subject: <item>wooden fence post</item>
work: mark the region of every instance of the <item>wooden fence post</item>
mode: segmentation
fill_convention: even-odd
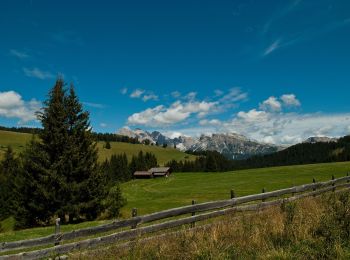
[[[195,222],[192,222],[191,224],[191,228],[194,228],[195,226]],[[196,203],[196,201],[194,200],[192,200],[192,205],[195,205]],[[190,215],[195,216],[195,212],[191,212],[193,213]]]
[[[235,194],[234,190],[232,188],[230,193],[231,197],[230,195],[231,199],[235,198],[236,197]]]
[[[54,244],[55,246],[60,244],[61,237],[60,234],[60,218],[57,218],[55,222],[55,242]]]
[[[335,187],[335,183],[332,183],[332,185],[334,188],[332,190],[332,192],[335,192],[335,188],[334,185]],[[333,174],[332,176],[332,180],[335,180],[335,176]]]
[[[316,182],[315,178],[313,178],[313,184],[317,183]],[[315,188],[314,186],[313,191],[316,191],[316,187]],[[313,197],[317,196],[315,195],[314,193]]]
[[[265,193],[266,191],[264,187],[262,190],[262,193]],[[262,202],[265,202],[265,199],[262,199]]]
[[[133,208],[132,211],[132,216],[133,218],[137,216],[137,208]],[[137,225],[138,224],[133,224],[131,227],[131,229],[135,229]]]

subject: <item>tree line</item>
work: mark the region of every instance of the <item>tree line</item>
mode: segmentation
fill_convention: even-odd
[[[244,169],[281,166],[320,163],[350,161],[350,136],[346,136],[341,138],[336,142],[303,143],[294,145],[281,151],[269,154],[255,156],[241,160],[230,160],[218,152],[210,151],[192,152],[192,154],[199,156],[193,161],[177,161],[173,160],[167,163],[167,166],[172,168],[174,172],[217,172]]]
[[[116,183],[120,183],[128,181],[132,179],[134,171],[146,171],[153,167],[159,166],[158,165],[156,156],[152,153],[148,152],[144,153],[140,151],[137,156],[133,155],[129,163],[127,156],[125,153],[117,155],[112,155],[110,159],[106,159],[101,166],[105,174],[109,180],[109,185],[113,185]]]

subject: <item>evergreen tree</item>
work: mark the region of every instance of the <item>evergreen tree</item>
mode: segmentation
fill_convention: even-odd
[[[18,177],[18,175],[20,168],[19,164],[20,164],[19,160],[15,156],[13,151],[11,147],[8,147],[5,154],[3,159],[0,164],[0,219],[3,219],[13,215],[16,208],[17,201],[17,197],[14,191]]]
[[[83,110],[78,98],[72,85],[69,90],[69,95],[65,97],[64,103],[67,116],[68,130],[67,145],[64,153],[65,167],[65,177],[67,182],[68,194],[65,198],[64,204],[61,207],[61,213],[69,215],[70,221],[83,215],[89,215],[89,218],[94,218],[100,211],[99,200],[104,197],[103,187],[104,183],[102,176],[100,174],[97,161],[98,157],[98,152],[91,131],[89,120],[89,113]]]
[[[117,183],[112,187],[111,187],[105,200],[104,201],[104,205],[107,211],[108,217],[113,217],[115,218],[120,216],[120,209],[126,204],[126,200],[122,195],[121,189],[120,188],[119,183]]]
[[[109,141],[107,140],[105,143],[105,144],[104,148],[107,149],[111,149],[111,145]]]
[[[38,225],[47,224],[51,216],[55,213],[55,210],[58,206],[58,202],[55,198],[55,185],[57,185],[57,180],[48,170],[50,161],[47,153],[42,148],[42,144],[33,137],[27,145],[25,150],[22,155],[22,159],[23,169],[19,173],[20,177],[17,179],[14,191],[17,198],[17,202],[15,214],[16,224],[17,228],[29,227]]]
[[[46,222],[56,213],[63,223],[68,215],[71,222],[74,218],[84,217],[88,219],[95,218],[102,209],[99,201],[105,196],[104,187],[105,181],[97,162],[97,148],[92,136],[88,113],[83,111],[72,85],[67,95],[62,78],[58,79],[55,85],[49,93],[48,99],[44,103],[44,108],[38,115],[38,119],[41,121],[43,128],[39,135],[40,141],[32,140],[23,155],[23,178],[25,185],[21,186],[26,190],[23,194],[20,212],[23,216],[20,222],[24,225],[33,225]]]

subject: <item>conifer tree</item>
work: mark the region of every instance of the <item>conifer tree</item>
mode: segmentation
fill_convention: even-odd
[[[66,214],[69,214],[70,221],[75,217],[88,214],[90,218],[97,215],[100,210],[98,201],[104,196],[103,189],[103,185],[97,162],[98,156],[98,152],[91,131],[89,119],[89,113],[83,110],[78,98],[75,93],[73,85],[71,86],[68,95],[65,99],[65,109],[67,114],[68,130],[67,145],[64,155],[66,165],[65,174],[69,189],[70,196],[67,196],[67,200],[62,208]]]
[[[39,133],[40,141],[32,140],[23,155],[23,179],[25,184],[21,186],[24,190],[21,206],[18,215],[22,215],[20,222],[24,225],[44,224],[54,215],[58,215],[63,223],[68,215],[70,221],[83,217],[87,219],[95,218],[102,209],[100,201],[105,195],[104,187],[105,181],[97,164],[97,148],[92,136],[88,113],[83,110],[72,85],[67,95],[63,80],[59,78],[49,94],[48,98],[44,103],[44,108],[38,115],[38,119],[42,122],[43,130]]]
[[[14,192],[15,187],[19,169],[20,169],[19,162],[14,153],[10,145],[7,149],[3,159],[0,164],[0,220],[13,215],[16,208],[16,200],[17,198]]]
[[[22,155],[22,162],[23,166],[21,171],[19,171],[20,177],[17,179],[14,191],[17,197],[16,211],[15,212],[16,226],[21,228],[47,224],[50,218],[55,212],[55,211],[58,206],[58,202],[55,198],[56,193],[54,189],[57,180],[48,169],[50,161],[47,153],[42,148],[42,144],[33,136],[31,140],[27,145],[25,150]]]

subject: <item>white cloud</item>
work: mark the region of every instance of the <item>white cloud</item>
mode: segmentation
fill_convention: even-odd
[[[137,89],[133,91],[130,95],[131,98],[140,98],[145,92],[146,91],[141,89]]]
[[[104,128],[108,126],[107,125],[106,123],[100,123],[100,127]]]
[[[263,56],[266,56],[270,54],[276,50],[280,47],[280,41],[281,43],[280,39],[275,41],[272,44],[267,47],[263,53]]]
[[[27,102],[25,102],[22,98],[17,92],[13,91],[9,91],[5,92],[0,92],[0,116],[8,118],[18,118],[22,122],[26,122],[36,120],[35,112],[40,109],[40,104],[37,100],[33,99]]]
[[[216,106],[216,102],[196,101],[191,101],[184,103],[180,101],[175,101],[170,107],[166,107],[163,105],[158,106],[154,108],[149,108],[145,110],[138,113],[135,113],[128,118],[128,124],[134,125],[157,126],[163,126],[172,125],[183,121],[187,119],[192,115],[197,114],[198,118],[208,114],[212,108]]]
[[[164,135],[172,139],[177,138],[181,136],[182,136],[184,135],[180,132],[174,131],[166,131],[168,132],[163,132]]]
[[[247,112],[241,111],[237,113],[237,117],[247,122],[259,122],[267,120],[268,116],[268,114],[264,111],[258,111],[255,109],[253,109]]]
[[[122,95],[123,95],[127,94],[128,90],[129,89],[125,87],[120,90],[120,91]]]
[[[293,107],[294,106],[300,106],[301,104],[299,100],[298,100],[294,94],[285,94],[280,97],[280,98],[285,106]]]
[[[47,71],[39,70],[41,69],[34,67],[36,68],[31,69],[27,68],[23,68],[23,72],[24,72],[26,76],[40,79],[42,80],[47,79],[54,78],[54,76],[51,72]]]
[[[237,114],[237,116],[230,121],[223,122],[223,129],[226,131],[233,131],[247,136],[250,138],[258,140],[266,140],[271,137],[273,138],[275,144],[293,144],[306,139],[311,136],[341,136],[346,135],[346,128],[350,123],[350,113],[338,114],[322,114],[316,113],[308,114],[286,113],[273,113],[262,111],[257,111],[254,109],[247,112],[242,111]]]
[[[207,126],[210,125],[214,126],[218,126],[222,124],[220,120],[216,119],[209,120],[205,119],[201,120],[200,120],[199,124],[203,126]]]
[[[29,57],[29,55],[27,53],[13,49],[10,50],[10,55],[14,56],[20,59],[24,59]]]
[[[149,100],[154,100],[154,101],[158,100],[158,96],[154,94],[150,93],[151,94],[147,94],[143,96],[142,100],[145,102]]]
[[[259,105],[260,109],[268,111],[272,111],[277,112],[281,110],[282,106],[280,102],[278,101],[276,97],[272,96]]]
[[[0,108],[6,109],[15,107],[22,106],[24,102],[23,101],[21,96],[17,93],[13,91],[9,91],[7,92],[0,92]]]

